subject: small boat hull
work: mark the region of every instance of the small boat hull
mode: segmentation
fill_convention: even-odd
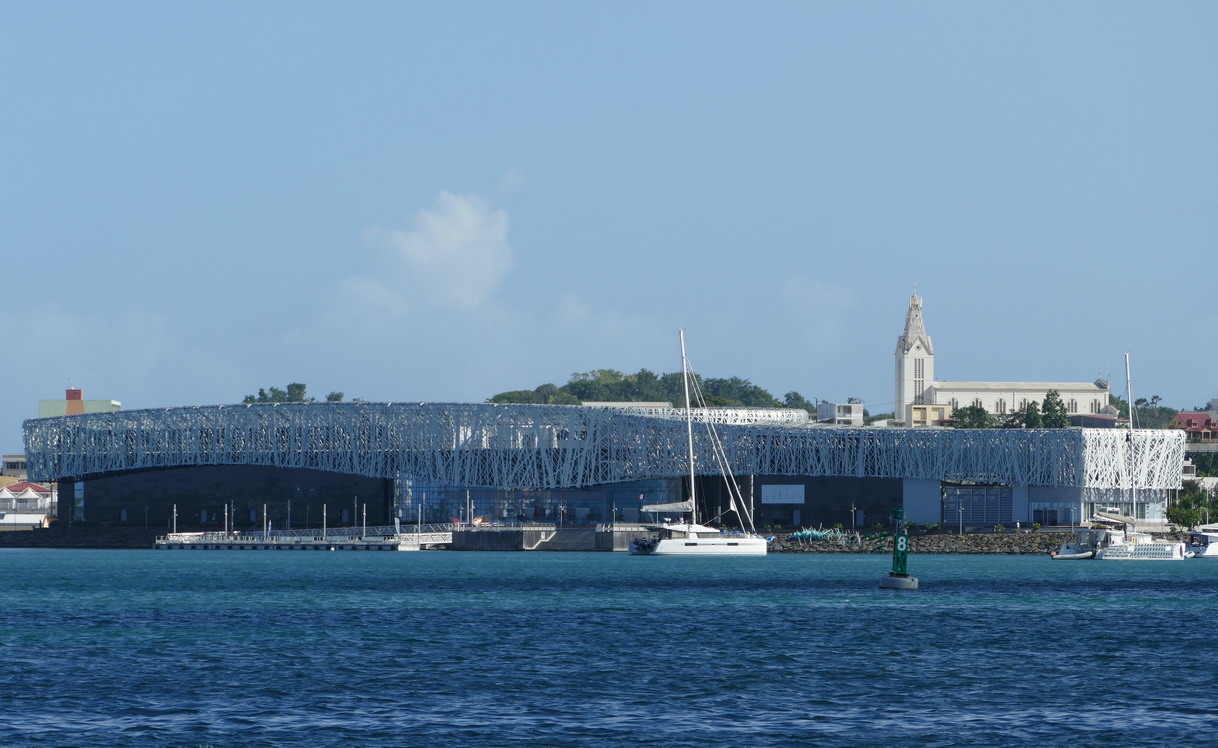
[[[1054,560],[1090,560],[1096,558],[1096,552],[1093,550],[1084,550],[1086,551],[1068,552],[1061,552],[1055,551],[1050,553],[1050,557]]]

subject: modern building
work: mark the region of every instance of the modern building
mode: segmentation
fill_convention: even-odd
[[[845,426],[860,427],[864,426],[864,403],[834,403],[822,402],[817,404],[817,419],[819,423]]]
[[[24,454],[4,454],[0,460],[0,477],[9,478],[13,479],[12,482],[23,481],[27,478],[26,463],[26,458]]]
[[[925,427],[945,425],[956,408],[978,406],[993,414],[1000,416],[1025,410],[1031,402],[1042,403],[1050,389],[1057,391],[1070,416],[1083,415],[1101,416],[1111,419],[1117,415],[1109,403],[1110,384],[1101,378],[1091,382],[1019,382],[939,381],[935,379],[935,353],[931,338],[926,332],[921,298],[914,293],[910,299],[904,331],[898,340],[896,351],[896,398],[894,411],[896,418],[909,427]]]

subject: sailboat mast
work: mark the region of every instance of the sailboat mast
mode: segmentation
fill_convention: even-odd
[[[1130,353],[1125,351],[1125,360],[1127,387],[1127,398],[1129,411],[1128,428],[1128,463],[1130,486],[1130,516],[1136,519],[1136,485],[1134,475],[1134,449],[1133,438],[1135,410],[1132,395],[1132,385],[1130,371]]]
[[[689,374],[684,337],[684,332],[682,328],[679,331],[682,365],[687,434],[688,459],[690,476],[691,525],[697,523],[697,505],[695,484],[696,482],[695,475],[694,454],[692,430],[692,415],[689,388]]]

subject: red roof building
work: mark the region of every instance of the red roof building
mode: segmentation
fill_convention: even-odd
[[[1218,423],[1208,411],[1194,411],[1190,412],[1181,412],[1176,415],[1169,426],[1185,430],[1188,440],[1208,442],[1218,440]]]

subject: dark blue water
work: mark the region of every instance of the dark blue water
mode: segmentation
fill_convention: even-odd
[[[4,550],[0,552],[0,746],[587,745],[1060,745],[1081,746],[1210,744],[1218,727],[1218,681],[1213,664],[1218,616],[1218,562],[1051,562],[1046,557],[912,556],[909,568],[923,583],[915,594],[880,591],[886,556],[778,555],[758,559],[652,558],[586,553],[309,553]]]

